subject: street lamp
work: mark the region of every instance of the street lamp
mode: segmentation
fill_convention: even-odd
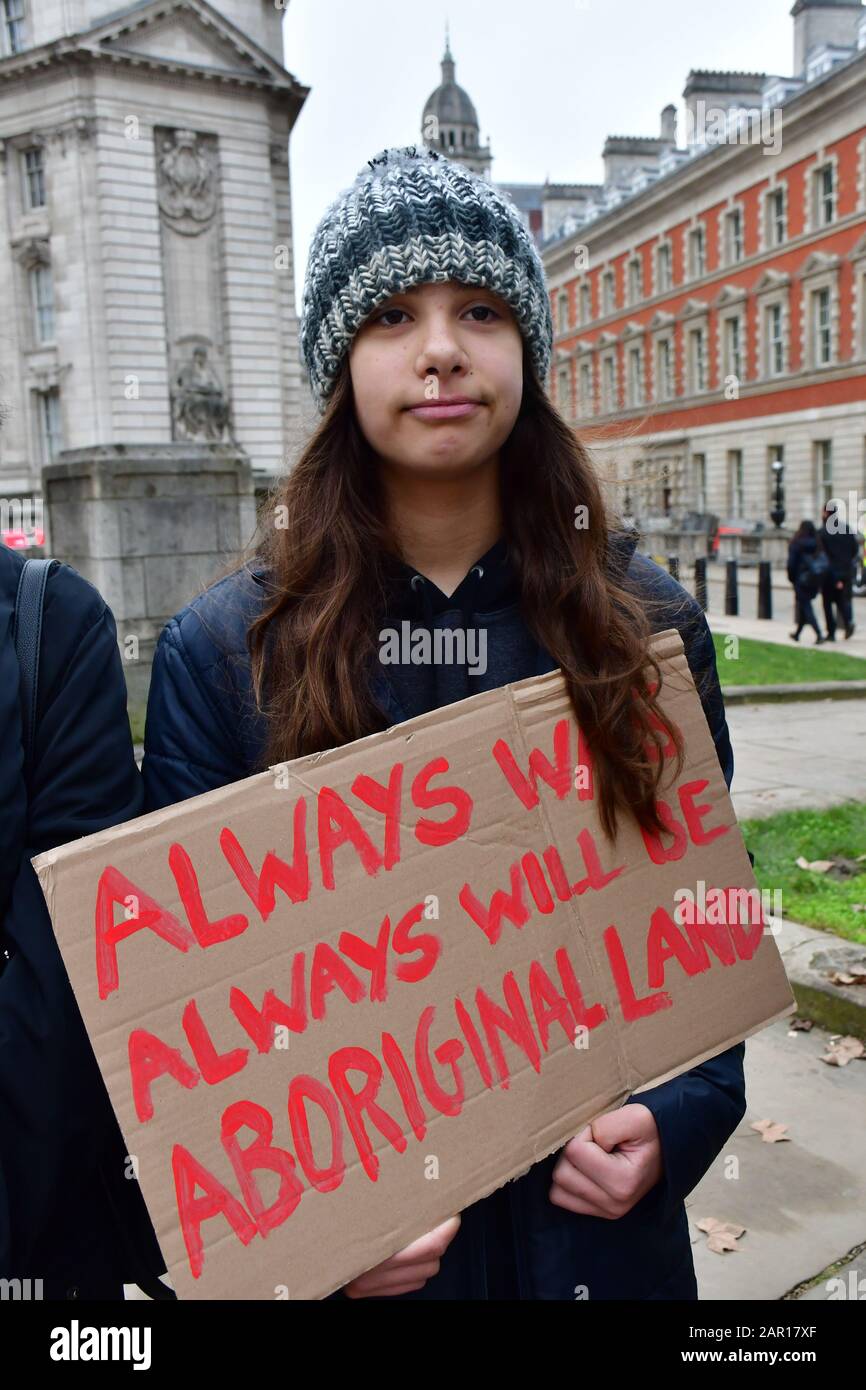
[[[785,519],[784,462],[775,458],[772,462],[773,478],[772,505],[769,516],[777,528],[781,527]]]

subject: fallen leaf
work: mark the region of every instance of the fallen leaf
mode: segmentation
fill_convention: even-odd
[[[828,976],[830,982],[839,985],[866,985],[866,972],[859,972],[853,973],[841,971],[836,971]]]
[[[750,1127],[760,1133],[763,1141],[772,1143],[790,1139],[786,1132],[788,1126],[768,1119],[752,1123]]]
[[[799,856],[796,861],[797,866],[809,871],[825,873],[834,865],[834,860],[825,860],[807,861],[803,856]]]
[[[745,1232],[747,1228],[728,1222],[722,1222],[715,1218],[709,1217],[701,1220],[696,1223],[698,1229],[706,1233],[708,1237],[705,1247],[714,1253],[724,1253],[728,1251],[738,1251],[737,1241]]]
[[[863,1057],[866,1049],[860,1040],[851,1036],[846,1036],[831,1041],[828,1047],[828,1052],[819,1059],[828,1065],[837,1066],[845,1066],[852,1060]]]

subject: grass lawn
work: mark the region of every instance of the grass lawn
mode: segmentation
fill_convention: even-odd
[[[768,891],[781,890],[782,912],[787,919],[819,929],[826,929],[850,940],[866,944],[866,913],[853,912],[853,903],[866,903],[866,859],[862,864],[862,872],[847,879],[828,878],[826,874],[800,869],[795,862],[799,855],[810,861],[842,857],[853,859],[866,852],[866,802],[849,802],[826,810],[783,812],[766,819],[750,819],[739,822],[745,843],[755,856],[754,870],[759,887]]]
[[[128,708],[128,716],[134,744],[142,744],[144,739],[145,709],[129,705]]]
[[[738,645],[731,649],[739,654],[726,657],[726,644],[731,639],[725,634],[713,633],[719,676],[721,685],[754,685],[795,684],[814,681],[866,679],[866,660],[822,647],[816,651],[791,642],[789,647],[747,638],[738,638]]]

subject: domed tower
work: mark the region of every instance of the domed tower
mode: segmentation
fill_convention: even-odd
[[[473,171],[489,179],[492,160],[490,145],[480,145],[478,119],[475,108],[468,94],[455,80],[455,65],[451,50],[446,26],[446,48],[441,64],[442,81],[426,101],[422,117],[422,140],[425,145],[442,150],[451,159],[464,163]]]

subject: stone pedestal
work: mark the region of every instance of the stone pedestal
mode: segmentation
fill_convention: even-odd
[[[160,631],[170,617],[218,577],[251,539],[256,525],[252,471],[246,452],[231,444],[175,443],[155,446],[103,446],[62,452],[59,461],[43,469],[43,491],[48,527],[48,553],[74,567],[100,590],[115,616],[131,706],[145,706],[153,654]]]

